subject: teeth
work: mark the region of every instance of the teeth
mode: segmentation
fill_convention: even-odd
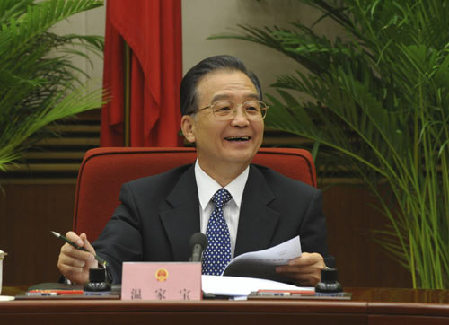
[[[248,136],[242,136],[240,137],[226,137],[225,139],[229,141],[247,141],[251,138]]]

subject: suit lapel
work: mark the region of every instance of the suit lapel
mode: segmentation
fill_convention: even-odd
[[[264,177],[258,169],[251,165],[250,173],[243,193],[236,244],[234,255],[235,257],[245,252],[269,248],[278,223],[279,213],[267,205],[275,199],[275,195],[271,190]]]
[[[166,204],[163,208],[160,214],[161,220],[166,233],[169,240],[173,258],[176,261],[188,260],[190,253],[189,240],[192,234],[200,231],[199,216],[199,207],[196,180],[194,173],[194,165],[192,165],[181,177],[166,200]]]

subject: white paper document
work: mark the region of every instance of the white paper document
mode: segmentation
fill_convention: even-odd
[[[202,277],[202,289],[204,293],[209,294],[232,296],[246,296],[253,292],[260,290],[285,290],[289,291],[304,290],[314,290],[314,287],[299,287],[294,285],[290,285],[269,280],[256,278],[242,277],[211,276],[210,276],[204,274]]]
[[[294,238],[268,249],[244,253],[231,261],[224,271],[224,276],[245,277],[268,279],[276,281],[287,282],[289,279],[284,278],[277,274],[275,270],[277,266],[286,265],[289,260],[299,257],[302,255],[300,240],[299,235]]]

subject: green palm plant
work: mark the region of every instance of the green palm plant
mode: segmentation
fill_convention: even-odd
[[[60,36],[48,30],[55,24],[73,15],[102,5],[102,1],[88,0],[49,0],[36,3],[32,0],[1,0],[0,5],[0,171],[5,171],[9,165],[19,158],[24,150],[31,145],[38,135],[42,135],[46,126],[55,121],[72,116],[80,112],[101,107],[101,90],[90,91],[80,83],[80,76],[87,75],[74,66],[70,58],[74,56],[88,57],[85,50],[101,55],[103,44],[102,36],[84,36],[72,34]]]
[[[341,159],[350,159],[352,167],[378,197],[382,211],[389,219],[389,230],[375,233],[378,241],[410,271],[413,287],[432,288],[449,288],[449,32],[449,2],[439,0],[405,0],[401,1],[345,0],[336,1],[302,0],[301,2],[322,11],[318,24],[325,20],[338,24],[345,31],[340,38],[331,39],[315,33],[313,29],[299,22],[293,22],[291,28],[239,26],[239,33],[216,35],[210,38],[233,38],[252,41],[275,49],[294,59],[303,69],[292,74],[279,76],[275,84],[277,95],[267,95],[272,108],[267,119],[268,126],[312,139],[317,143],[333,149]],[[387,183],[392,195],[386,195],[379,186],[381,182]]]

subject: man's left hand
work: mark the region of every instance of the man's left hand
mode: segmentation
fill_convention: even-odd
[[[310,286],[315,286],[321,279],[321,271],[325,266],[323,258],[319,253],[309,253],[305,252],[300,257],[290,260],[288,264],[284,266],[280,266],[276,268],[276,272],[281,275],[287,277],[294,279],[297,285]]]

